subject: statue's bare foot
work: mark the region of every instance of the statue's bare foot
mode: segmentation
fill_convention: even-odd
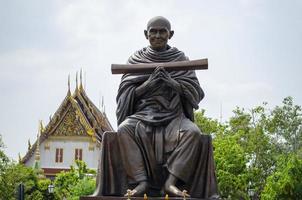
[[[170,186],[165,186],[165,189],[166,193],[167,193],[173,196],[184,197],[190,197],[190,195],[186,192],[188,191],[183,190],[185,191],[181,191],[174,185],[168,185]]]
[[[123,196],[127,197],[128,196],[132,197],[131,196],[135,197],[144,196],[142,195],[147,194],[149,187],[149,186],[148,182],[144,181],[142,182],[140,182],[135,188],[131,190],[127,190],[127,193]]]
[[[170,174],[164,186],[164,191],[168,194],[173,196],[184,197],[190,197],[189,193],[188,195],[187,192],[188,191],[183,190],[185,191],[178,190],[180,189],[175,186],[176,185],[177,179],[176,177]]]

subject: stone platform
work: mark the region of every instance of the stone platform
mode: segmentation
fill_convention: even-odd
[[[92,197],[86,196],[84,196],[86,197],[82,196],[84,197],[80,197],[80,200],[126,200],[129,198],[125,197],[109,196]],[[167,200],[165,197],[147,197],[147,200]],[[216,198],[207,199],[191,198],[186,198],[185,199],[186,200],[215,200]],[[181,200],[185,200],[183,199],[185,198],[180,197],[168,197],[168,200]],[[130,200],[145,200],[144,197],[131,197]]]

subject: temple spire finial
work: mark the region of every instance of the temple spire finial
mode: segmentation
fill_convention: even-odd
[[[78,72],[76,72],[76,92],[78,89]]]
[[[98,107],[101,112],[101,93],[99,93],[99,96]]]
[[[104,112],[104,99],[102,95],[101,107],[101,111]]]
[[[29,138],[28,140],[28,150],[32,149],[31,148],[31,143]]]
[[[40,148],[40,140],[41,134],[43,130],[43,127],[42,120],[39,120],[39,125],[37,137],[36,147],[35,151],[35,155],[34,159],[35,158],[33,166],[33,170],[34,169],[36,174],[37,174],[38,179],[44,179],[45,177],[43,173],[43,170],[41,168],[40,157],[41,159]]]
[[[39,120],[39,128],[37,136],[37,143],[35,155],[35,161],[40,161],[40,148],[39,150],[40,146],[40,136],[42,132],[43,127],[42,122],[42,120]]]
[[[104,115],[105,113],[105,107],[104,96],[102,96],[102,109]]]
[[[70,96],[71,91],[70,93],[70,73],[68,76],[68,93]]]
[[[42,120],[39,120],[39,134],[41,135],[43,132],[44,128]]]
[[[83,90],[82,77],[82,67],[80,70],[80,82],[79,89],[82,90]]]

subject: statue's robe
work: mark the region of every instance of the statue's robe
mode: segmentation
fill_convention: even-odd
[[[140,181],[148,181],[151,187],[150,192],[151,195],[158,195],[168,175],[172,174],[179,179],[177,186],[181,189],[186,189],[192,197],[205,198],[217,193],[217,186],[214,166],[212,145],[210,136],[202,135],[197,126],[193,123],[194,117],[193,109],[197,109],[199,103],[204,96],[194,71],[179,71],[175,72],[169,72],[170,76],[180,84],[181,88],[180,92],[170,87],[163,80],[140,96],[136,98],[135,89],[142,84],[149,78],[150,74],[125,74],[122,78],[117,97],[117,117],[118,121],[117,144],[120,154],[120,164],[119,168],[122,172],[119,180],[121,182],[119,187],[114,186],[118,191],[105,187],[106,184],[102,183],[104,190],[114,192],[110,195],[120,195],[125,194],[127,188],[134,188]],[[184,53],[175,48],[170,47],[165,51],[159,52],[147,47],[136,52],[129,58],[128,63],[132,64],[181,61],[188,60]],[[103,170],[109,169],[107,173],[112,174],[113,168],[105,166]],[[113,162],[107,155],[103,164]],[[108,177],[105,170],[103,174]],[[110,176],[109,180],[114,181]],[[116,184],[107,182],[111,185]]]

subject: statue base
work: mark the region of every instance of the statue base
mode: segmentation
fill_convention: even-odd
[[[196,198],[185,198],[185,199],[181,197],[167,197],[169,198],[163,197],[147,197],[147,199],[146,199],[143,197],[131,197],[130,200],[218,200],[219,198],[202,199]],[[80,197],[80,200],[126,200],[129,198],[127,197],[109,196],[103,196],[95,197],[87,196],[84,196]]]

